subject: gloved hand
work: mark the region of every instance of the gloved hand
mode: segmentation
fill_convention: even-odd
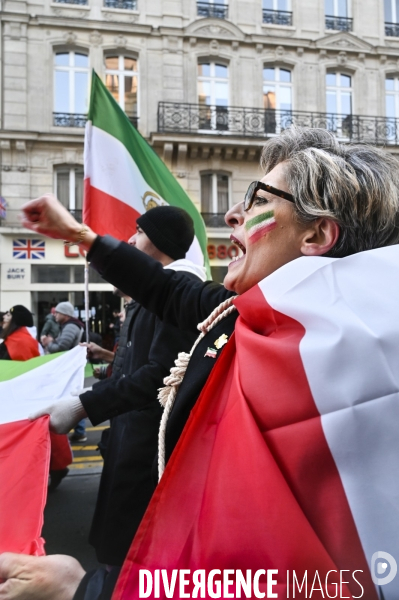
[[[45,415],[50,415],[50,429],[56,433],[61,434],[67,434],[79,421],[87,416],[79,397],[72,397],[66,400],[58,402],[43,409],[29,416],[29,420],[34,420]]]

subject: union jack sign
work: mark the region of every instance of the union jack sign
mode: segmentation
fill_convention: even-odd
[[[13,257],[17,259],[41,259],[45,257],[45,241],[38,239],[18,239],[13,241]]]

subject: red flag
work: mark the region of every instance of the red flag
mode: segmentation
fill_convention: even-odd
[[[50,453],[50,441],[48,423],[48,416],[32,421],[25,420],[0,425],[0,552],[13,552],[34,555],[44,555],[44,540],[40,537],[43,524],[43,512],[47,496],[48,474],[48,468]]]
[[[223,350],[193,410],[136,535],[123,568],[112,600],[127,600],[140,597],[140,570],[146,569],[156,582],[156,571],[164,569],[170,584],[173,570],[238,570],[278,570],[272,591],[282,598],[362,597],[374,600],[378,598],[369,567],[375,552],[383,551],[399,557],[397,496],[399,484],[395,474],[399,460],[397,391],[399,383],[397,364],[399,329],[397,297],[399,290],[398,264],[399,246],[361,253],[342,259],[304,259],[290,263],[235,300],[239,313],[235,333]],[[161,572],[159,588],[142,597],[156,598],[179,597],[179,577],[172,595],[166,593]],[[384,597],[395,599],[398,594],[395,581],[384,586]],[[293,596],[293,570],[300,583],[307,572],[307,584]],[[267,593],[266,576],[260,577],[259,591]],[[183,591],[191,593],[192,582]],[[204,598],[213,597],[206,588]],[[395,281],[395,293],[388,292]],[[236,591],[233,583],[228,592]]]

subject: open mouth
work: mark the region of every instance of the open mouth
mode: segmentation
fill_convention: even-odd
[[[238,261],[244,258],[244,257],[246,253],[246,249],[244,245],[233,235],[230,235],[230,239],[233,244],[234,244],[241,250],[242,254],[235,257],[233,259],[229,264],[233,264]]]

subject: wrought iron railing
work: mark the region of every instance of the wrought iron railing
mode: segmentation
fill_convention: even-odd
[[[304,127],[317,127],[329,130],[345,141],[361,142],[365,141],[376,144],[399,144],[399,119],[394,118],[358,115],[343,115],[332,113],[233,107],[208,106],[193,104],[160,102],[158,108],[158,132],[163,132],[232,135],[243,137],[266,137],[278,134],[292,124]]]
[[[269,24],[291,26],[292,24],[292,12],[268,9],[263,9],[263,23]]]
[[[347,31],[352,31],[353,27],[353,19],[351,18],[335,16],[329,15],[325,15],[325,28],[329,30],[335,30],[349,32]]]
[[[53,122],[54,126],[65,127],[77,127],[81,128],[85,126],[87,119],[87,115],[83,114],[66,113],[62,113],[55,112],[53,115]]]
[[[203,17],[212,17],[216,18],[225,19],[228,17],[228,6],[222,3],[217,3],[203,2],[199,1],[197,4],[197,15]]]
[[[399,37],[399,23],[395,23],[385,22],[385,34],[386,36]]]
[[[86,5],[88,4],[88,0],[51,0],[56,3],[71,4]]]
[[[87,119],[87,115],[70,113],[53,113],[53,122],[54,126],[65,127],[85,127]],[[139,116],[128,116],[131,123],[137,128],[138,124]]]
[[[211,227],[225,227],[226,225],[224,217],[225,217],[225,213],[207,213],[201,212],[204,221],[206,226]]]
[[[137,6],[137,1],[135,0],[104,0],[104,6],[109,8],[113,8],[129,10],[136,10]]]

